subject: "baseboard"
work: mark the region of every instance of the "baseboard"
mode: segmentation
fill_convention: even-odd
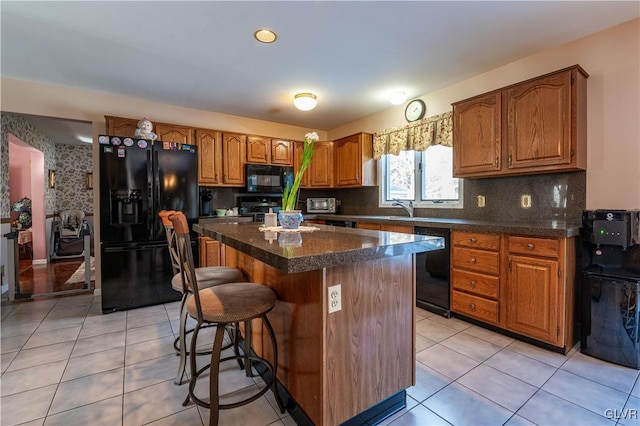
[[[44,258],[46,259],[34,259],[32,262],[32,264],[37,265],[46,264],[48,263],[48,259]]]

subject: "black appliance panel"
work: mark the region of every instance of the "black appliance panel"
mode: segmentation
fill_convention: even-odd
[[[334,226],[340,227],[355,228],[357,227],[357,223],[352,221],[332,220],[325,220],[325,225]]]
[[[155,203],[153,211],[154,231],[153,240],[161,240],[166,238],[164,228],[157,213],[161,210],[178,210],[184,212],[191,230],[199,217],[198,205],[199,199],[197,184],[198,180],[197,157],[194,145],[192,150],[166,150],[158,145],[154,145],[154,175],[156,193],[154,197]]]
[[[583,221],[581,230],[582,298],[581,352],[591,356],[640,370],[640,342],[638,334],[638,325],[639,313],[638,302],[640,279],[640,245],[638,245],[638,228],[640,221],[640,210],[597,210],[583,212]]]
[[[294,178],[294,169],[290,167],[268,165],[246,164],[246,191],[249,193],[282,193],[287,185],[292,185]]]
[[[148,162],[150,158],[150,151],[145,149],[131,149],[110,145],[106,146],[100,145],[100,180],[101,240],[109,242],[118,241],[149,241],[152,225],[148,218],[151,200],[151,177],[148,173]]]
[[[441,250],[437,250],[416,254],[416,305],[426,310],[440,314],[448,318],[450,315],[450,230],[446,228],[415,227],[415,233],[421,235],[427,235],[443,238],[444,243]]]
[[[162,244],[151,243],[143,244],[101,245],[102,276],[102,288],[101,293],[103,313],[107,313],[181,300],[181,293],[173,290],[170,284],[173,272],[166,242]],[[191,244],[194,251],[194,258],[198,259],[198,248],[197,241],[193,240]]]

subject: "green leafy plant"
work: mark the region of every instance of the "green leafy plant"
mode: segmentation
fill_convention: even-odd
[[[299,169],[295,176],[293,184],[287,183],[283,194],[282,203],[282,210],[295,210],[299,189],[303,176],[311,161],[315,152],[314,143],[320,139],[316,132],[311,132],[304,135],[304,145],[301,164]]]

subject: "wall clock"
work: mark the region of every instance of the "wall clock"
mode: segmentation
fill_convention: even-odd
[[[418,120],[423,118],[426,112],[426,106],[423,100],[419,99],[414,99],[408,103],[405,112],[405,116],[406,120],[410,122]]]

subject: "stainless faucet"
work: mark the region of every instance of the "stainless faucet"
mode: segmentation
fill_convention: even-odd
[[[409,217],[413,217],[414,213],[414,206],[412,201],[410,199],[405,205],[405,203],[397,199],[393,199],[392,207],[393,206],[398,206],[403,208],[409,215]]]

